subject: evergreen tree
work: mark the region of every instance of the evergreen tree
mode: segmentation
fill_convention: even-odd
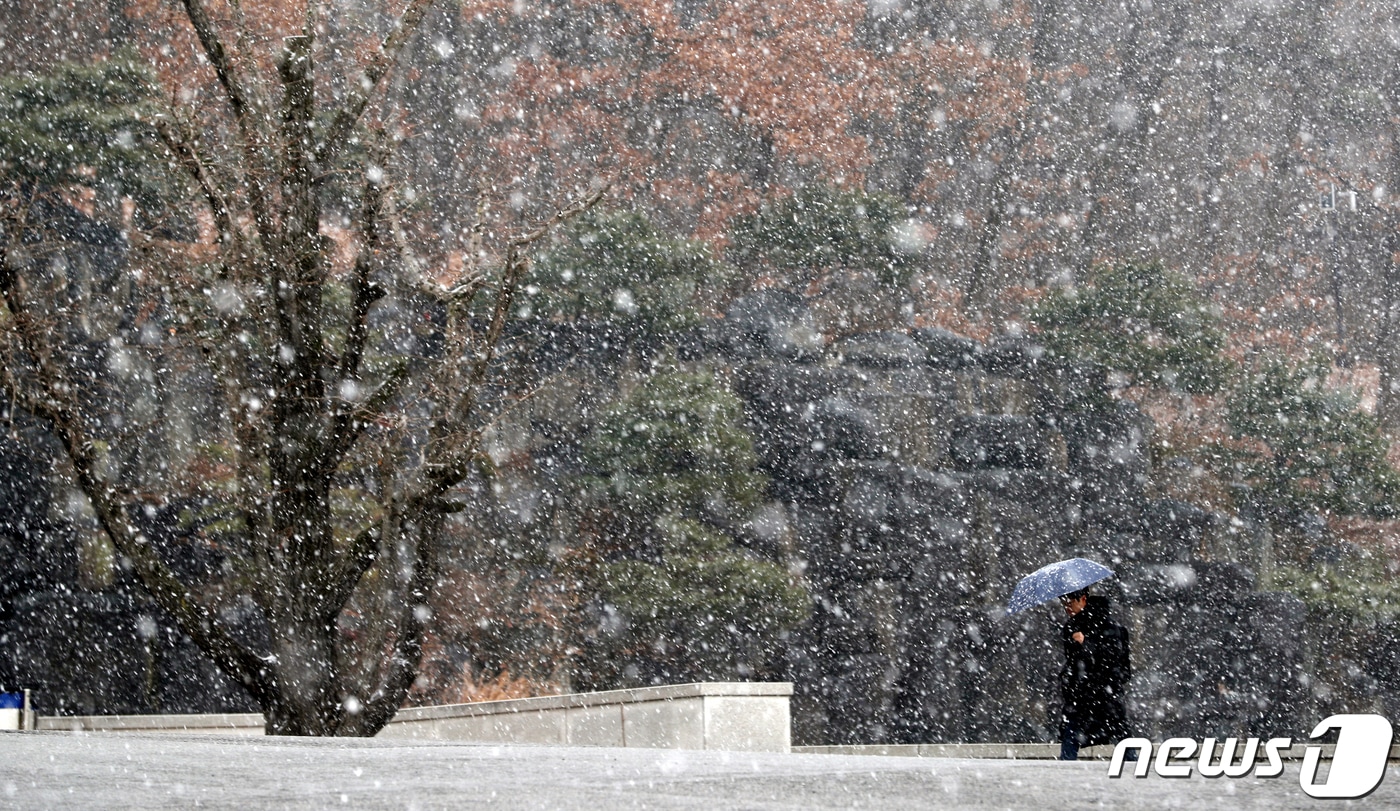
[[[1361,410],[1355,395],[1325,387],[1328,365],[1321,359],[1295,366],[1274,358],[1244,379],[1228,400],[1226,418],[1234,444],[1216,458],[1229,477],[1248,484],[1258,505],[1275,521],[1288,521],[1308,512],[1394,518],[1400,505],[1400,477],[1386,460],[1387,446],[1375,418]]]
[[[757,558],[737,545],[732,531],[759,501],[765,481],[754,469],[757,461],[750,438],[743,429],[740,402],[705,373],[661,372],[611,406],[584,442],[583,451],[600,511],[612,515],[607,548],[595,572],[595,584],[605,615],[616,619],[585,666],[596,685],[755,677],[762,672],[776,639],[806,616],[808,594],[778,563]]]
[[[1129,385],[1147,385],[1184,393],[1215,393],[1224,387],[1233,366],[1223,354],[1225,338],[1217,317],[1188,280],[1157,265],[1101,266],[1082,287],[1054,290],[1034,308],[1030,316],[1049,352],[1061,360],[1092,364],[1126,375]]]
[[[743,427],[743,413],[739,400],[706,374],[665,370],[649,378],[632,393],[615,402],[604,412],[584,446],[584,459],[619,507],[632,512],[649,514],[676,513],[689,517],[738,517],[757,504],[765,481],[754,470],[757,460],[752,441]]]
[[[125,52],[88,66],[59,61],[49,73],[24,73],[0,77],[0,176],[6,183],[0,191],[14,206],[20,199],[46,190],[88,187],[109,200],[122,196],[136,197],[139,210],[150,210],[168,195],[168,181],[155,157],[163,150],[154,126],[154,83],[148,68]]]
[[[632,212],[599,212],[582,217],[563,231],[550,249],[538,258],[525,289],[524,313],[539,319],[569,322],[587,320],[615,325],[628,337],[674,333],[698,325],[707,297],[722,289],[729,274],[703,243],[673,237],[657,229],[644,215]]]
[[[828,185],[815,184],[804,187],[794,194],[765,204],[756,213],[738,218],[732,229],[732,257],[738,265],[748,268],[767,268],[782,272],[796,272],[800,279],[804,272],[835,269],[872,270],[884,285],[895,289],[906,283],[914,267],[918,252],[906,248],[901,237],[907,215],[901,201],[889,195],[842,190]]]

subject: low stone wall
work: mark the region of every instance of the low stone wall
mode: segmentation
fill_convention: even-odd
[[[739,751],[789,752],[791,742],[789,700],[792,693],[791,683],[699,683],[466,704],[405,708],[378,734],[383,738],[480,742]],[[46,717],[39,719],[39,730],[175,732],[263,735],[263,717],[257,714]]]
[[[53,716],[43,716],[38,719],[37,729],[80,732],[170,732],[259,736],[264,734],[264,717],[258,713],[218,714],[133,715]]]
[[[404,708],[381,733],[381,737],[626,747],[786,752],[790,750],[790,683],[697,683],[690,684],[468,704]]]

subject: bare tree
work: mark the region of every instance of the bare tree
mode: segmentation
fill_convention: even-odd
[[[268,734],[373,735],[395,715],[418,671],[428,595],[437,576],[443,515],[466,506],[451,495],[478,462],[485,389],[531,246],[555,224],[598,202],[607,187],[600,184],[544,221],[499,234],[477,222],[478,260],[444,285],[416,263],[390,178],[394,138],[364,125],[401,53],[413,38],[434,0],[412,0],[340,93],[318,94],[316,56],[334,57],[319,37],[318,0],[307,3],[301,33],[286,38],[274,71],[264,66],[237,0],[213,10],[204,0],[182,0],[181,9],[216,80],[219,109],[157,115],[155,126],[171,160],[197,191],[218,238],[208,261],[155,265],[165,318],[159,335],[167,357],[182,354],[193,376],[210,380],[199,425],[226,453],[228,475],[203,482],[203,493],[226,518],[220,546],[230,565],[192,583],[141,529],[141,508],[170,496],[113,476],[109,459],[130,436],[106,428],[93,409],[88,373],[68,337],[89,314],[74,311],[71,299],[41,295],[40,266],[24,248],[26,203],[12,196],[0,263],[5,395],[51,425],[103,530],[159,606],[221,669],[244,686],[264,711]],[[355,258],[338,271],[326,225],[330,214],[355,220],[336,245],[351,244]],[[435,348],[406,349],[394,331],[429,318]],[[252,603],[258,631],[250,634],[229,620],[234,608]],[[154,385],[180,386],[167,362]],[[110,360],[120,347],[98,346]]]

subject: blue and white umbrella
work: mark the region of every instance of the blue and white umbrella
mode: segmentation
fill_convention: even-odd
[[[1113,571],[1102,565],[1083,558],[1076,558],[1049,564],[1022,578],[1016,587],[1008,605],[1008,614],[1014,614],[1050,600],[1079,590],[1113,575]]]

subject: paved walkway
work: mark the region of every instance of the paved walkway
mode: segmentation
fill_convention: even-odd
[[[932,809],[1253,809],[1283,811],[1289,809],[1400,808],[1400,770],[1392,765],[1385,781],[1373,795],[1357,801],[1316,801],[1300,791],[1296,763],[1279,779],[1109,779],[1106,763],[823,755],[794,755],[357,740],[238,738],[175,734],[0,733],[0,809],[163,809],[212,808],[265,809],[705,809]]]

